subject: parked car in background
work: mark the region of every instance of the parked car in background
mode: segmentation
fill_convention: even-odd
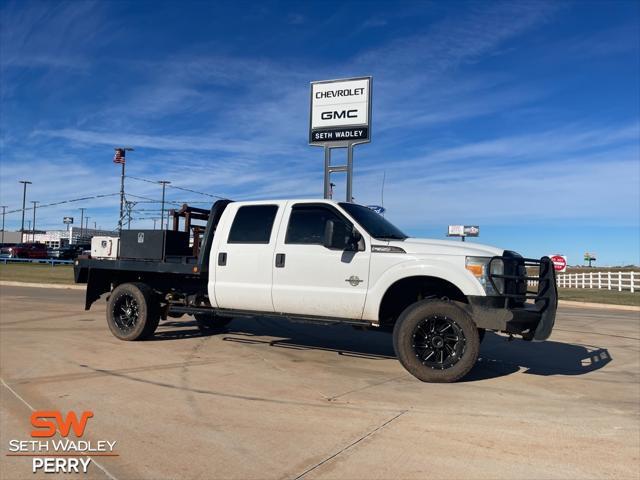
[[[49,258],[61,260],[72,260],[76,258],[80,255],[87,249],[87,245],[83,244],[79,245],[68,245],[61,247],[48,250],[48,254]]]
[[[9,247],[12,247],[16,245],[15,243],[1,243],[0,246],[0,258],[6,258],[10,256],[8,252],[9,252]]]
[[[22,243],[8,247],[3,247],[0,252],[3,256],[11,258],[23,258],[44,259],[48,258],[48,254],[46,245],[41,243]]]

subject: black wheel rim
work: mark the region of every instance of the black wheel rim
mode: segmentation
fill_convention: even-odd
[[[124,334],[128,333],[134,329],[139,320],[139,308],[138,303],[133,296],[126,294],[120,296],[116,301],[114,306],[113,317],[117,328]]]
[[[412,346],[416,356],[421,363],[429,368],[443,370],[453,367],[460,360],[464,353],[466,345],[466,340],[462,328],[452,319],[446,316],[435,315],[426,318],[419,322],[414,330],[412,340]]]

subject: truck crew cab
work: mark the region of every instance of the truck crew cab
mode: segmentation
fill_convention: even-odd
[[[121,340],[140,340],[153,335],[161,318],[176,317],[186,313],[194,315],[201,329],[210,330],[222,329],[234,316],[265,316],[327,324],[341,323],[374,328],[393,333],[393,343],[398,359],[409,372],[424,382],[454,382],[468,373],[478,358],[480,342],[486,329],[522,336],[526,340],[546,340],[552,332],[557,305],[557,292],[553,266],[550,258],[526,259],[516,253],[478,244],[410,238],[380,215],[361,205],[323,200],[286,200],[239,202],[218,200],[209,211],[185,206],[173,215],[173,231],[122,230],[119,256],[114,259],[79,258],[75,263],[75,282],[87,284],[85,309],[108,291],[107,320],[111,332]],[[536,293],[527,291],[528,280],[537,280]],[[184,231],[180,231],[180,218],[184,218]],[[194,225],[196,220],[206,221],[206,225]]]

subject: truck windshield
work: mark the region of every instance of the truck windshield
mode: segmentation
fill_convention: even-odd
[[[403,240],[409,237],[379,214],[364,206],[351,203],[338,203],[351,216],[373,237],[379,239],[386,239]]]

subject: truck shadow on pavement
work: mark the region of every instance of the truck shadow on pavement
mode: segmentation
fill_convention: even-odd
[[[462,381],[475,381],[504,376],[521,371],[523,373],[544,376],[563,375],[567,376],[582,375],[601,369],[613,360],[607,349],[598,346],[557,342],[551,340],[543,342],[530,342],[516,339],[512,341],[508,341],[507,337],[488,331],[481,346],[480,357],[476,366]]]
[[[334,352],[341,356],[374,360],[396,360],[390,333],[369,330],[361,331],[346,325],[323,326],[259,318],[253,319],[236,318],[221,332],[204,333],[200,332],[195,321],[173,321],[163,322],[152,341],[161,341],[210,336],[217,336],[223,341],[263,347]],[[515,339],[511,342],[504,336],[488,331],[481,345],[479,361],[462,382],[480,381],[509,375],[517,372],[543,376],[564,375],[569,376],[582,375],[601,369],[613,360],[607,349],[599,346],[557,342],[553,341],[531,342]]]

